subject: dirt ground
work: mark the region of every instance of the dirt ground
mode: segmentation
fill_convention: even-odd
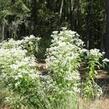
[[[91,102],[84,100],[80,100],[79,106],[78,109],[109,109],[109,98],[102,98],[99,100],[89,101]]]

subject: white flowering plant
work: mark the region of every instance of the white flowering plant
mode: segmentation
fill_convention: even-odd
[[[54,101],[56,102],[57,100],[55,99],[59,99],[58,104],[61,104],[61,106],[66,107],[64,104],[67,104],[68,104],[68,99],[65,103],[65,100],[69,97],[73,99],[70,101],[75,101],[76,99],[76,95],[80,93],[80,74],[78,70],[80,66],[81,60],[80,56],[81,52],[82,49],[84,45],[83,41],[79,39],[79,35],[75,32],[70,30],[64,29],[63,30],[59,32],[57,31],[53,32],[53,34],[51,35],[53,39],[52,38],[52,43],[50,47],[50,48],[47,49],[47,57],[46,62],[48,67],[49,73],[49,74],[52,78],[55,83],[55,84],[58,88],[57,87],[58,91],[54,93],[59,96],[54,97]],[[76,101],[75,104],[76,106]]]
[[[83,46],[83,42],[81,40],[77,40],[79,39],[79,35],[77,33],[70,30],[64,30],[59,33],[55,31],[56,32],[53,32],[52,36],[53,38],[51,46],[48,50],[48,56],[46,61],[47,61],[48,68],[52,69],[53,71],[52,77],[53,75],[54,77],[54,78],[58,84],[59,83],[65,82],[65,87],[67,83],[67,85],[71,85],[71,84],[73,85],[72,83],[76,83],[75,82],[75,81],[79,81],[80,77],[79,78],[79,73],[77,69],[79,68],[81,59],[80,58],[81,46]],[[74,85],[75,87],[76,84]],[[74,88],[73,86],[72,88]]]
[[[3,98],[5,103],[10,105],[11,108],[16,109],[69,109],[77,109],[78,96],[79,96],[81,92],[83,96],[88,97],[94,97],[98,94],[99,95],[101,90],[99,86],[94,81],[96,73],[96,67],[98,67],[100,63],[99,64],[99,59],[103,56],[98,49],[94,49],[90,50],[84,49],[84,42],[80,39],[78,34],[76,32],[63,28],[61,32],[56,31],[55,30],[51,36],[52,38],[52,43],[48,49],[47,50],[47,56],[46,63],[48,68],[48,72],[44,74],[38,71],[36,62],[35,53],[37,56],[38,46],[38,42],[41,38],[37,38],[32,35],[29,36],[31,37],[25,37],[24,39],[20,40],[9,39],[8,41],[3,41],[0,45],[0,87],[4,90],[8,92]],[[81,74],[80,72],[81,64],[84,63],[86,68],[83,73],[85,74],[84,80],[81,79]]]
[[[92,49],[90,50],[84,49],[84,42],[80,39],[78,34],[75,32],[64,28],[62,31],[58,32],[59,31],[54,31],[52,35],[51,35],[53,39],[52,38],[52,43],[50,47],[50,48],[47,49],[47,58],[46,60],[49,71],[49,73],[61,91],[65,92],[65,90],[69,91],[72,93],[79,94],[81,91],[82,96],[87,97],[93,98],[94,97],[100,95],[102,91],[100,87],[96,84],[95,79],[94,81],[96,74],[96,67],[98,67],[100,65],[99,60],[102,58],[103,54],[97,49]],[[87,69],[83,71],[84,78],[85,79],[81,81],[81,70],[80,72],[81,64],[84,63],[86,68]]]
[[[16,41],[12,39],[8,40],[9,41],[4,41],[1,43],[0,44],[0,88],[4,90],[0,90],[1,94],[3,94],[3,91],[5,90],[7,94],[3,95],[2,99],[0,96],[0,98],[5,104],[10,106],[10,108],[19,109],[24,108],[31,109],[29,108],[34,108],[45,109],[45,107],[48,101],[45,99],[46,97],[44,92],[42,88],[42,84],[40,80],[40,73],[37,68],[36,61],[34,54],[32,54],[29,51],[24,44],[29,43],[30,39],[34,40],[34,37],[29,37],[31,38],[26,38],[22,40],[18,40]],[[26,40],[27,40],[27,42],[23,42]],[[30,54],[28,54],[29,52]]]
[[[7,41],[6,40],[1,43],[0,42],[0,47],[3,48],[8,49],[21,47],[22,49],[26,49],[27,51],[27,55],[35,55],[38,51],[38,45],[40,38],[38,37],[33,36],[35,35],[32,35],[24,37],[22,40],[16,40],[12,39],[12,38]]]
[[[84,64],[85,64],[85,68],[87,68],[83,71],[82,76],[83,74],[84,78],[82,82],[83,89],[82,92],[83,96],[88,98],[92,98],[99,97],[101,94],[102,96],[102,90],[100,86],[95,82],[95,78],[97,74],[97,71],[96,70],[100,68],[101,65],[100,60],[104,59],[103,58],[103,53],[101,53],[99,49],[97,49],[85,50],[87,49],[83,50],[82,57],[81,57]]]
[[[30,35],[29,37],[24,37],[24,38],[21,45],[22,45],[23,49],[26,49],[28,51],[28,55],[34,55],[35,56],[38,52],[39,46],[38,48],[40,39],[39,37],[35,37],[34,35]]]
[[[5,99],[6,102],[12,103],[13,101],[13,97],[11,93],[15,94],[15,93],[22,97],[22,103],[30,101],[29,100],[29,96],[31,96],[31,93],[35,94],[34,89],[35,88],[39,88],[40,86],[38,71],[36,70],[35,57],[26,55],[27,51],[20,48],[14,48],[8,49],[0,48],[0,79],[0,86],[4,87],[4,90],[8,90],[10,92],[10,96],[6,96]],[[16,106],[18,106],[17,103]],[[36,92],[38,91],[37,89]],[[27,94],[27,98],[26,96]],[[8,97],[8,101],[7,99]]]

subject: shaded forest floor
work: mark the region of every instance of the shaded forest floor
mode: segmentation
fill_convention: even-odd
[[[108,97],[109,97],[109,72],[107,71],[102,70],[98,70],[98,73],[95,80],[96,80],[96,81],[101,87],[103,91],[103,96]]]

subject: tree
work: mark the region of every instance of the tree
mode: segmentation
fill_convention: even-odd
[[[20,33],[19,30],[19,28],[20,30],[19,25],[25,24],[23,23],[27,23],[23,20],[26,18],[27,14],[29,11],[29,10],[25,4],[24,4],[22,0],[3,0],[5,1],[0,1],[0,23],[1,33],[0,37],[1,35],[1,40],[8,39],[6,38],[12,37],[17,38],[18,33]]]
[[[106,34],[104,36],[104,46],[106,54],[106,57],[109,58],[109,0],[105,0],[106,8]]]
[[[50,38],[50,35],[52,31],[56,30],[60,30],[60,28],[64,26],[68,27],[68,28],[78,32],[84,41],[87,46],[87,48],[94,48],[94,47],[98,48],[102,48],[103,37],[105,25],[105,15],[104,11],[105,9],[104,5],[105,1],[101,0],[0,0],[0,34],[1,40],[6,39],[12,37],[19,39],[20,38],[27,35],[33,34],[37,36],[48,38]],[[105,49],[107,49],[106,46]],[[109,31],[109,30],[105,30],[108,31]]]

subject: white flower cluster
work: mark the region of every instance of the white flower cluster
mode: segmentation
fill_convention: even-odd
[[[109,59],[105,58],[104,60],[103,58],[103,62],[107,62],[108,64],[109,60]]]
[[[37,53],[38,49],[38,43],[40,39],[39,37],[35,37],[34,35],[30,35],[30,36],[25,37],[21,40],[16,40],[12,39],[12,38],[7,41],[2,41],[4,42],[0,43],[0,47],[6,49],[4,48],[8,49],[12,48],[16,48],[20,47],[27,50],[27,54],[31,55]]]
[[[89,49],[91,50],[84,49],[80,50],[82,51],[80,52],[84,54],[85,52],[85,56],[84,57],[88,59],[90,62],[92,59],[95,64],[96,62],[99,63],[99,59],[103,57],[104,53],[102,52],[99,51],[101,50],[94,48],[96,49]]]
[[[94,65],[98,64],[99,66],[99,60],[103,57],[103,53],[99,51],[101,50],[97,49],[91,49],[90,51],[89,49],[88,55],[89,61],[92,61],[96,64]]]
[[[22,86],[22,82],[21,82],[22,80],[28,83],[29,84],[28,82],[30,81],[31,82],[35,81],[39,79],[39,73],[37,69],[36,68],[36,64],[34,55],[32,55],[28,56],[27,53],[28,51],[21,46],[24,40],[19,41],[21,40],[16,41],[12,39],[8,40],[10,41],[5,41],[2,43],[0,43],[0,80],[3,81],[4,84],[7,84],[6,88],[11,88],[11,90],[17,89],[17,88]],[[31,36],[30,38],[32,39],[35,37]],[[29,38],[27,39],[30,40]],[[26,88],[25,90],[27,90]]]
[[[23,41],[24,40],[19,40],[15,41],[15,40],[11,38],[12,39],[7,40],[9,41],[4,40],[1,44],[0,42],[0,47],[2,48],[6,48],[7,49],[19,47]]]
[[[91,49],[89,52],[91,56],[98,57],[104,56],[103,55],[100,51],[99,49]]]
[[[9,76],[16,74],[14,75],[18,76],[16,75],[20,73],[22,76],[23,72],[25,75],[26,73],[29,74],[33,73],[34,74],[36,72],[34,68],[35,66],[35,60],[33,56],[27,57],[26,55],[27,51],[25,50],[20,49],[22,48],[17,48],[7,49],[1,48],[0,51],[0,65],[2,73],[6,73],[7,75],[11,75]]]
[[[47,57],[46,61],[48,65],[48,68],[51,70],[53,70],[53,74],[56,80],[56,81],[60,81],[58,80],[61,79],[61,82],[65,82],[65,85],[67,85],[71,87],[72,87],[73,91],[77,92],[79,92],[74,90],[77,89],[79,90],[78,85],[80,84],[78,84],[80,79],[80,75],[78,71],[77,70],[80,65],[80,61],[81,61],[80,57],[81,49],[83,48],[84,44],[82,40],[78,38],[80,37],[79,36],[76,32],[69,30],[64,29],[63,31],[57,32],[58,31],[53,32],[52,36],[53,38],[52,43],[49,49],[47,49]]]

